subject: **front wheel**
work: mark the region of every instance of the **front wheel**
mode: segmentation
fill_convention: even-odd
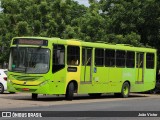
[[[121,94],[121,95],[123,98],[127,98],[129,96],[130,90],[130,86],[128,82],[125,82],[122,87]]]
[[[4,87],[3,84],[0,83],[0,93],[1,95],[4,91]]]
[[[70,84],[69,82],[69,84],[66,91],[66,99],[69,100],[73,100],[74,90],[74,85],[72,81]]]
[[[37,100],[38,96],[38,94],[32,93],[32,98],[33,100]]]

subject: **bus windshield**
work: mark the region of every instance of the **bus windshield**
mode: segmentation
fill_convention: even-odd
[[[50,51],[49,49],[38,47],[33,48],[27,47],[12,47],[11,49],[10,56],[9,67],[9,71],[15,72],[30,73],[47,73],[49,69],[49,65]]]

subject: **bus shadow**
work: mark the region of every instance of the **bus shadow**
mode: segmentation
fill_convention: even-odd
[[[62,96],[51,96],[53,95],[47,96],[49,95],[45,96],[42,95],[38,97],[37,100],[32,100],[31,96],[25,96],[27,97],[23,96],[19,96],[13,97],[15,96],[9,97],[6,98],[8,99],[20,100],[35,101],[40,101],[44,102],[53,101],[66,101],[65,96],[61,95]],[[99,97],[93,97],[86,95],[77,95],[75,96],[74,96],[73,100],[87,100],[102,99],[111,99],[116,98],[114,99],[118,98],[122,98],[121,97],[117,97],[113,95],[103,95]],[[127,99],[137,98],[141,98],[148,97],[150,96],[139,94],[135,94],[137,95],[130,95]]]
[[[63,95],[58,96],[52,95],[39,95],[37,99],[38,100],[32,100],[31,95],[30,96],[28,95],[25,96],[25,95],[26,94],[17,96],[18,94],[18,93],[16,94],[15,92],[16,95],[13,94],[12,96],[7,96],[12,93],[5,93],[6,96],[1,96],[1,98],[8,99],[19,100],[34,101],[40,101],[44,102],[53,101],[66,101],[65,96]],[[88,95],[75,95],[73,99],[74,100],[87,100],[102,99],[111,99],[116,98],[114,99],[118,98],[122,98],[121,97],[117,97],[112,94],[110,95],[103,94],[102,96],[98,97],[92,97]],[[139,98],[149,97],[148,95],[144,94],[133,94],[132,96],[132,94],[126,99]]]
[[[116,98],[114,99],[119,98],[123,98],[121,97],[117,97],[113,95],[103,95],[99,97],[83,96],[81,97],[77,96],[79,97],[74,97],[74,100],[78,100],[89,99],[111,99]],[[150,96],[138,95],[131,95],[126,99],[137,98],[149,97]]]

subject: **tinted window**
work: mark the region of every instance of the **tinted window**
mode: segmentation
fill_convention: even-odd
[[[53,56],[53,64],[56,65],[64,65],[65,63],[65,47],[62,45],[54,45]]]
[[[95,49],[95,65],[98,66],[103,66],[104,64],[104,49]]]
[[[146,68],[150,69],[154,69],[154,54],[152,53],[147,53],[146,56]]]
[[[126,54],[126,67],[129,68],[134,68],[135,64],[135,52],[130,52],[129,50]]]
[[[105,66],[115,66],[115,50],[110,50],[106,49],[105,52]]]
[[[126,56],[125,51],[116,51],[116,66],[119,67],[125,67],[125,54]]]
[[[63,45],[57,45],[57,44],[53,46],[53,63],[52,72],[54,73],[64,68],[65,66],[65,46]]]
[[[68,46],[67,49],[67,64],[70,65],[79,65],[80,57],[80,48],[77,46]]]

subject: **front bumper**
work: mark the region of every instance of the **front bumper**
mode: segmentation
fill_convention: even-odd
[[[65,89],[65,84],[63,83],[59,83],[59,84],[48,81],[46,81],[41,84],[36,86],[26,85],[18,85],[11,82],[8,82],[7,85],[8,89],[6,89],[10,92],[25,92],[29,93],[44,94],[65,94],[66,88]]]

